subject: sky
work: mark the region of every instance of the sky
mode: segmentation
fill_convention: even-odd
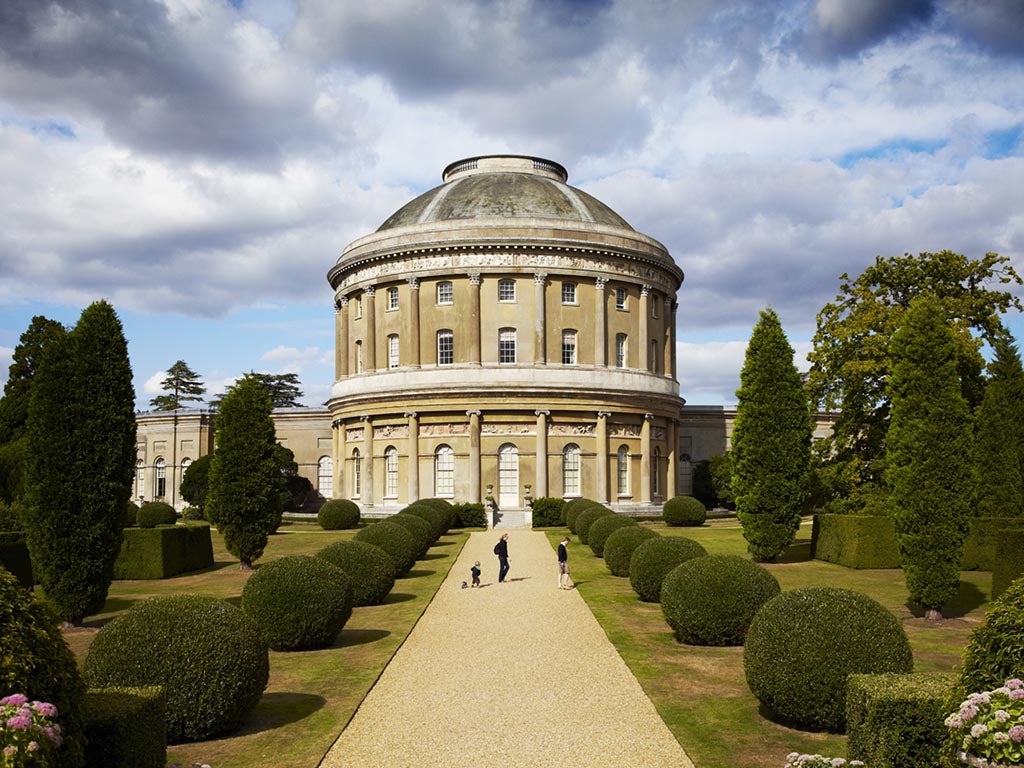
[[[101,298],[112,302],[124,326],[141,410],[159,391],[165,369],[181,358],[202,377],[212,397],[244,372],[297,373],[308,405],[323,404],[333,383],[333,296],[325,275],[349,242],[373,231],[407,200],[439,184],[442,168],[460,158],[496,153],[536,155],[564,164],[571,184],[604,200],[636,229],[662,242],[684,271],[677,330],[680,391],[689,404],[733,404],[747,340],[762,308],[777,311],[803,370],[818,312],[839,290],[841,272],[855,276],[877,257],[948,249],[976,258],[993,250],[1024,266],[1024,1],[1006,0],[205,0],[5,0],[0,3],[0,384],[21,334],[38,313],[73,326],[85,305]],[[1016,313],[1007,323],[1020,339],[1024,324]]]

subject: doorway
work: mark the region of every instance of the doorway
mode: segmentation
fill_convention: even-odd
[[[519,507],[519,471],[518,448],[512,444],[504,444],[499,448],[498,457],[499,490],[498,503],[500,509],[514,509]]]

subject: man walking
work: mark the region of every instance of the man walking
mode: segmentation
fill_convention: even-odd
[[[571,539],[567,536],[559,543],[557,551],[559,575],[558,578],[558,587],[561,589],[570,589],[570,573],[567,561],[567,545]]]
[[[510,567],[510,561],[508,553],[508,548],[507,544],[508,534],[504,533],[494,548],[494,553],[499,557],[499,570],[498,583],[504,582]]]

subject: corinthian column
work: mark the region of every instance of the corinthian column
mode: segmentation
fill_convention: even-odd
[[[676,495],[678,467],[678,421],[674,419],[670,419],[668,423],[667,436],[668,445],[667,458],[666,499],[672,498]]]
[[[547,410],[535,410],[536,420],[536,460],[534,498],[548,497],[548,474],[547,470],[548,434],[547,418],[551,412]]]
[[[376,370],[376,333],[375,310],[375,286],[370,286],[365,289],[364,296],[364,318],[366,353],[364,361],[364,370],[368,372]]]
[[[534,276],[535,288],[535,318],[534,363],[542,366],[547,363],[546,346],[546,292],[547,274],[537,272]]]
[[[373,452],[374,447],[373,424],[369,416],[362,416],[364,427],[364,450],[362,476],[361,500],[365,506],[374,506],[374,481],[373,474],[374,456]]]
[[[649,413],[644,415],[644,417],[641,428],[641,458],[640,499],[641,503],[651,503],[651,423],[654,417]]]
[[[469,483],[470,503],[479,503],[481,496],[481,458],[480,435],[480,422],[481,410],[470,410],[466,412],[469,419],[469,445],[470,449],[469,462]]]
[[[641,370],[649,371],[653,361],[650,360],[649,339],[649,300],[650,286],[644,285],[641,289],[638,314],[638,338],[639,366]]]
[[[597,278],[595,282],[596,293],[595,298],[595,346],[594,355],[595,365],[599,367],[607,367],[608,348],[606,335],[607,331],[607,308],[605,290],[608,280],[604,278]]]
[[[595,501],[605,504],[609,502],[608,493],[608,459],[609,455],[608,438],[608,419],[611,413],[607,411],[599,411],[597,415],[596,436],[596,490]]]
[[[406,348],[409,354],[409,360],[412,367],[419,368],[421,363],[420,314],[420,283],[418,278],[412,277],[407,279],[410,290],[409,310],[406,314],[407,318],[406,335]]]
[[[414,412],[406,412],[408,428],[408,492],[409,496],[408,503],[419,500],[419,441],[418,414]]]
[[[347,296],[342,296],[335,301],[336,339],[335,370],[335,379],[339,380],[348,376],[349,333],[348,326],[348,308],[349,300]]]
[[[470,321],[468,325],[470,333],[469,346],[469,363],[473,365],[481,365],[481,334],[480,325],[481,321],[480,304],[480,295],[482,278],[480,273],[468,273],[470,288]]]
[[[332,425],[333,447],[332,478],[332,498],[348,498],[343,486],[344,478],[343,468],[344,464],[346,447],[345,442],[346,435],[345,430],[345,425],[343,421],[337,421]]]

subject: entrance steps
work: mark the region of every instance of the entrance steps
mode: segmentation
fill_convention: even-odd
[[[532,527],[532,519],[531,510],[525,509],[503,509],[492,513],[493,517],[493,528],[506,530],[517,529],[527,529]]]

